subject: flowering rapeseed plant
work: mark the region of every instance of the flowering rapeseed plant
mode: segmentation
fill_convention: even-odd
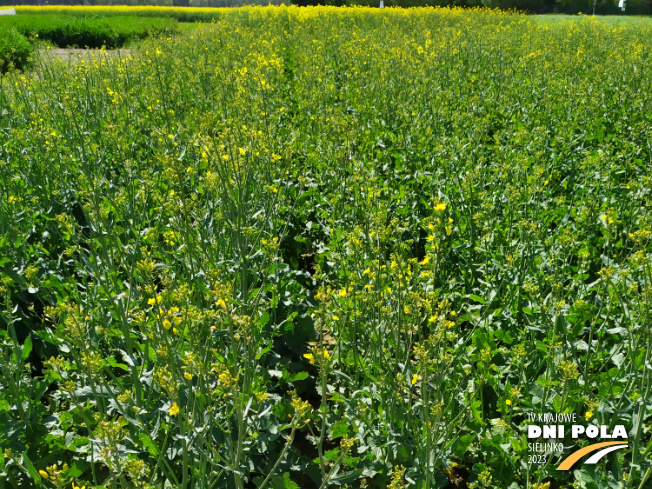
[[[642,460],[650,440],[647,400],[652,388],[645,361],[652,354],[649,321],[652,180],[647,170],[652,82],[648,76],[650,27],[590,19],[546,21],[512,13],[474,9],[256,8],[218,10],[140,8],[142,15],[198,16],[214,22],[132,46],[129,53],[68,63],[46,60],[29,71],[3,77],[0,159],[0,283],[3,387],[0,398],[9,425],[33,428],[6,432],[11,447],[26,447],[24,454],[5,452],[6,478],[26,487],[43,478],[45,484],[103,486],[256,487],[327,485],[333,481],[363,487],[437,487],[446,475],[454,485],[522,488],[566,484],[586,473],[579,470],[560,480],[554,463],[522,465],[529,453],[521,441],[527,414],[583,412],[582,422],[614,416],[628,428],[631,448],[594,471],[579,485],[618,486],[646,486]],[[54,7],[53,12],[133,13],[125,7]],[[27,461],[55,457],[75,469],[35,469]]]

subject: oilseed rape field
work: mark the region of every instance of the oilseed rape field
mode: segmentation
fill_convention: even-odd
[[[76,61],[61,61],[47,49],[35,50],[24,71],[8,70],[0,85],[0,488],[276,488],[649,489],[652,485],[652,269],[652,127],[651,24],[608,21],[582,16],[543,22],[536,17],[478,9],[389,9],[282,6],[218,10],[206,23],[140,41],[110,56],[100,50]],[[573,452],[604,441],[624,444],[595,463],[584,457],[565,471],[560,465]],[[139,15],[138,9],[97,7],[96,15]]]

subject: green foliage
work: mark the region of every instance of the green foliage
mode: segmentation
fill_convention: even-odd
[[[651,406],[652,191],[650,134],[652,130],[649,23],[615,26],[586,18],[557,22],[485,10],[284,8],[223,10],[216,22],[176,37],[145,40],[126,57],[79,63],[47,60],[32,74],[9,73],[0,90],[0,346],[0,478],[12,487],[208,488],[449,487],[528,489],[583,487],[645,488],[649,481]],[[528,460],[527,416],[542,413],[575,414],[579,424],[624,424],[628,433],[629,450],[614,452],[597,465],[566,472],[555,470],[564,454],[548,454],[545,463]]]
[[[62,14],[68,17],[97,17],[106,18],[126,16],[151,17],[165,17],[175,19],[179,22],[211,22],[216,21],[226,13],[223,9],[215,8],[198,8],[172,7],[170,1],[168,5],[163,2],[158,6],[126,6],[121,1],[120,5],[112,6],[91,6],[80,8],[65,6],[34,7],[30,6],[17,7],[18,15],[42,15],[50,13]],[[216,7],[234,7],[239,5],[216,5]],[[192,7],[201,7],[196,4]],[[224,0],[230,3],[231,0]]]
[[[142,39],[150,35],[171,34],[177,30],[176,19],[166,18],[144,18],[133,16],[95,17],[82,17],[57,14],[0,16],[0,26],[8,26],[15,29],[28,38],[48,41],[59,47],[66,47],[113,48],[120,47],[131,41]]]
[[[513,9],[533,12],[540,8],[546,3],[545,0],[482,0],[482,5],[489,8]]]
[[[13,68],[20,69],[27,63],[33,49],[25,37],[12,28],[8,29],[0,29],[0,73],[3,73]]]

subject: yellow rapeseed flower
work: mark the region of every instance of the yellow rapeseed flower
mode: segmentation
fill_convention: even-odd
[[[44,470],[42,470],[42,469],[38,471],[40,476],[45,479],[48,479],[49,477],[48,473]]]
[[[180,410],[179,407],[176,402],[170,407],[169,412],[169,414],[172,416],[178,414]]]
[[[434,208],[434,210],[438,212],[442,212],[446,210],[446,204],[442,202],[439,202]]]
[[[418,374],[414,374],[412,378],[411,383],[413,385],[415,385],[419,379],[419,375]]]
[[[308,353],[303,355],[306,358],[311,362],[309,363],[314,365],[315,361],[314,355],[312,353]]]

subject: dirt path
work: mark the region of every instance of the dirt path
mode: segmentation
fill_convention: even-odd
[[[83,62],[89,64],[102,60],[119,58],[124,59],[132,55],[132,51],[128,49],[119,49],[102,51],[98,49],[53,48],[51,49],[39,49],[34,57],[34,59],[25,69],[25,71],[18,74],[35,80],[40,78],[42,64],[59,61],[69,65]],[[0,72],[0,89],[7,89],[10,85],[9,78],[5,77]]]
[[[127,49],[108,50],[104,51],[96,49],[90,49],[55,48],[51,49],[43,49],[39,50],[39,54],[43,59],[60,60],[64,62],[69,62],[90,61],[105,58],[113,58],[117,57],[124,58],[130,55],[131,51]]]

